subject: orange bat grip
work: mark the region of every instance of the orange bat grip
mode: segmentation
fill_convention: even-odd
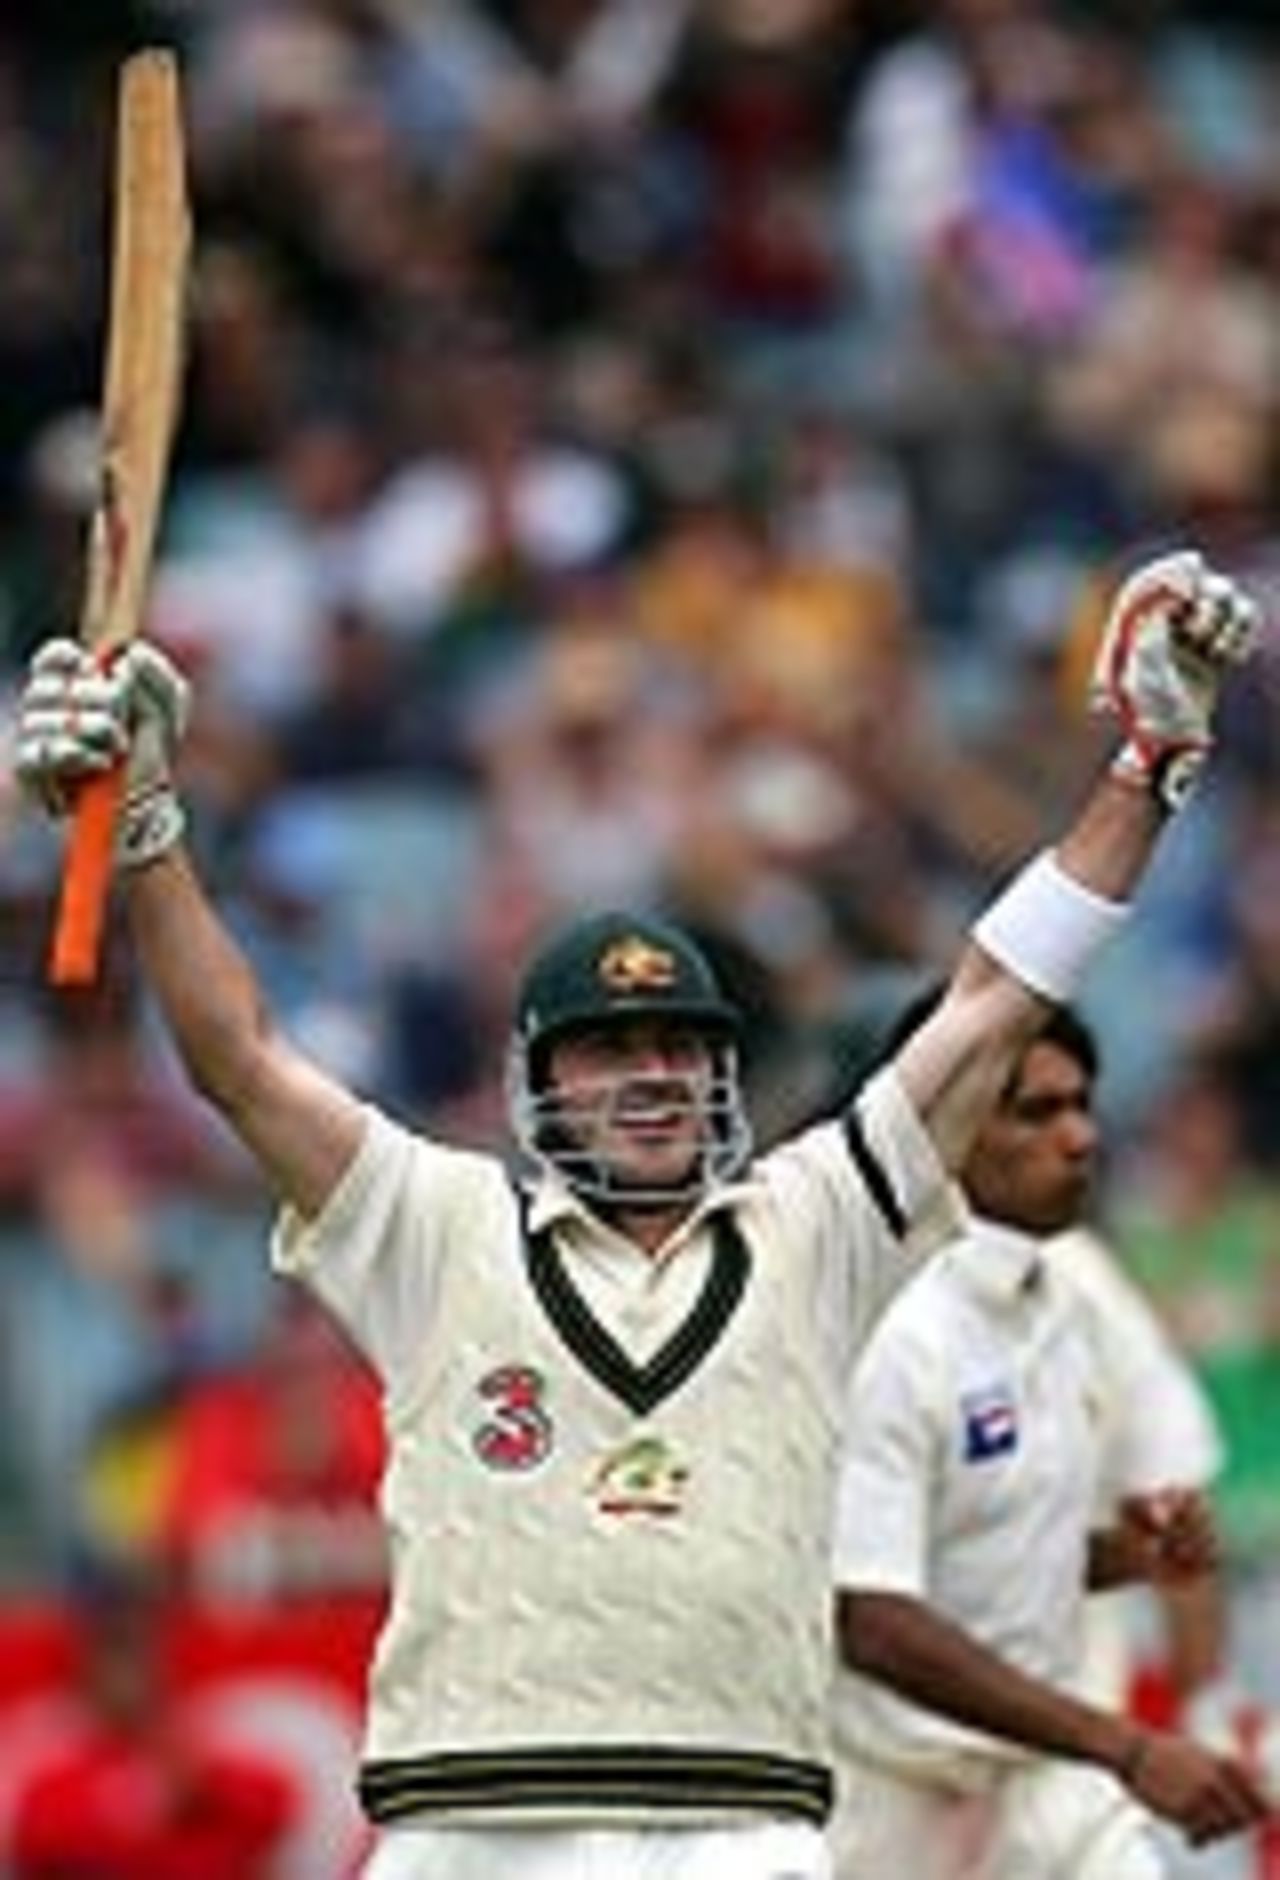
[[[109,770],[86,780],[78,792],[65,862],[48,969],[49,982],[57,987],[84,988],[96,980],[112,869],[114,830],[123,791],[125,767],[122,761]]]

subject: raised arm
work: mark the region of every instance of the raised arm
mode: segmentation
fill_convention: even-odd
[[[1164,823],[1184,803],[1211,748],[1216,697],[1226,672],[1249,653],[1256,633],[1256,609],[1240,589],[1189,551],[1146,564],[1121,587],[1111,608],[1093,672],[1094,705],[1116,717],[1123,739],[1118,753],[1065,836],[1021,872],[977,922],[938,1010],[904,1045],[896,1061],[899,1075],[949,1168],[962,1165],[978,1123],[1002,1087],[1021,1048],[1041,1023],[1047,1005],[1071,999],[1096,952],[1123,922]]]
[[[274,1026],[247,962],[213,910],[183,849],[178,848],[128,876],[126,891],[137,955],[192,1084],[224,1117],[259,1164],[275,1192],[305,1216],[317,1212],[354,1155],[363,1129],[363,1111],[356,1097],[300,1054]]]
[[[272,1024],[251,969],[205,895],[182,845],[183,813],[170,780],[169,759],[186,723],[188,686],[162,652],[136,641],[106,675],[74,641],[51,641],[37,654],[19,712],[18,773],[26,788],[56,815],[67,807],[81,778],[126,756],[129,780],[116,838],[116,868],[124,886],[139,961],[193,1086],[219,1110],[259,1164],[276,1193],[306,1215],[316,1213],[354,1154],[364,1125],[360,1101],[300,1055]]]

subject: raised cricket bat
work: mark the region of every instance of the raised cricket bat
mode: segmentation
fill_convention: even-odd
[[[127,58],[120,68],[117,105],[111,270],[102,412],[101,483],[87,541],[81,637],[104,662],[138,630],[145,604],[182,378],[187,268],[190,240],[180,83],[175,56],[167,50],[147,49]],[[76,800],[47,975],[54,986],[87,987],[96,977],[110,881],[114,827],[123,789],[124,765],[86,781]]]

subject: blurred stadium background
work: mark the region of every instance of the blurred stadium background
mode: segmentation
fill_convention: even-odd
[[[1235,1648],[1256,1692],[1280,1706],[1280,43],[1269,5],[1015,0],[217,0],[46,0],[0,8],[0,688],[10,699],[31,646],[76,619],[82,525],[93,492],[114,65],[140,42],[178,46],[186,84],[198,239],[189,379],[149,624],[198,679],[183,782],[203,863],[286,1024],[330,1065],[429,1129],[493,1144],[507,994],[529,939],[548,919],[619,898],[675,913],[703,938],[754,1019],[750,1075],[765,1135],[812,1111],[914,981],[947,959],[978,901],[1069,809],[1098,747],[1080,696],[1102,593],[1132,558],[1190,535],[1258,594],[1274,623],[1262,656],[1234,690],[1214,778],[1170,836],[1133,930],[1112,952],[1085,1002],[1103,1037],[1109,1146],[1098,1217],[1204,1380],[1222,1419]],[[368,1499],[379,1461],[367,1381],[347,1352],[265,1280],[266,1199],[234,1147],[182,1091],[120,951],[95,996],[55,1004],[39,990],[57,852],[1,783],[0,842],[0,1848],[23,1764],[63,1727],[86,1613],[111,1629],[117,1568],[145,1561],[183,1594],[165,1620],[186,1703],[263,1755],[286,1752],[301,1799],[276,1876],[337,1880],[360,1847],[345,1791],[360,1663],[382,1582]],[[1257,1875],[1270,1856],[1251,1848],[1188,1870]]]

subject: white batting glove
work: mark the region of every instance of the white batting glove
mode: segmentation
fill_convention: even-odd
[[[1148,787],[1167,809],[1176,809],[1188,798],[1213,742],[1212,720],[1224,674],[1250,655],[1259,627],[1256,605],[1235,582],[1209,568],[1198,551],[1188,550],[1163,557],[1142,567],[1124,583],[1111,608],[1092,673],[1091,700],[1094,709],[1112,713],[1121,723],[1126,741],[1116,761],[1116,770]]]
[[[87,778],[126,761],[125,791],[115,835],[115,861],[118,868],[135,868],[161,856],[181,838],[185,818],[171,781],[170,760],[189,717],[189,686],[166,655],[145,640],[131,643],[103,668],[82,644],[62,637],[46,642],[35,655],[18,706],[16,773],[21,786],[50,814],[59,818],[73,807],[77,790]]]

